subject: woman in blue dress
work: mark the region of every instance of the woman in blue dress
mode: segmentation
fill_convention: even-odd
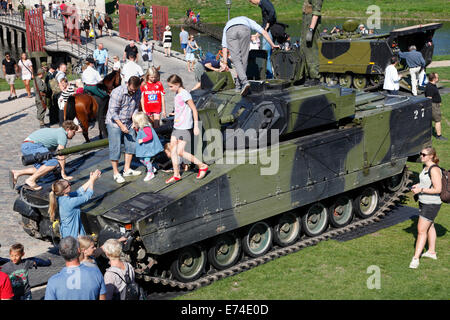
[[[88,202],[94,194],[94,182],[102,175],[99,169],[90,173],[90,177],[89,180],[74,192],[71,192],[71,184],[66,180],[62,179],[53,183],[49,198],[49,210],[50,220],[54,221],[57,206],[59,209],[61,239],[70,236],[76,238],[81,235],[87,235],[81,221],[80,211],[81,206]]]

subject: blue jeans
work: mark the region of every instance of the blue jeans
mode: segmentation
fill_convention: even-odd
[[[100,75],[106,76],[107,74],[107,65],[106,67],[105,63],[101,64],[97,63],[97,68],[96,66],[97,71],[101,74]]]
[[[44,153],[49,152],[49,149],[47,148],[43,145],[39,143],[36,143],[26,142],[21,144],[21,151],[24,156],[39,153]],[[44,160],[42,163],[38,163],[34,164],[34,168],[38,169],[43,165],[45,165],[49,167],[54,166],[56,167],[59,164],[57,159],[56,158],[52,158],[48,160]]]
[[[135,142],[136,134],[134,129],[129,128],[129,133],[127,134],[123,133],[119,128],[114,126],[110,124],[107,124],[108,137],[109,143],[109,147],[110,155],[109,159],[113,161],[117,161],[120,159],[121,151],[121,142],[123,138],[125,150],[123,151],[127,154],[135,154],[136,140]]]
[[[267,79],[271,79],[273,78],[272,67],[270,59],[272,51],[272,50],[271,46],[267,40],[263,37],[263,40],[262,49],[267,51],[267,56],[266,73],[266,77]],[[269,35],[273,42],[273,38],[270,31],[268,33]]]

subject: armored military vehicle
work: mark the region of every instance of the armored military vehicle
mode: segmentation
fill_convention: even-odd
[[[410,45],[415,45],[418,51],[422,53],[427,65],[431,63],[433,54],[434,46],[432,39],[436,30],[442,27],[442,23],[433,23],[422,25],[417,25],[393,30],[389,33],[366,35],[361,35],[357,30],[359,23],[352,19],[343,24],[343,33],[322,36],[319,44],[319,68],[323,81],[330,85],[340,84],[345,87],[353,87],[358,89],[375,88],[382,84],[384,72],[392,56],[397,55],[398,51],[407,52]],[[401,83],[401,87],[409,91],[411,90],[411,82],[407,72]],[[407,70],[406,61],[401,58],[399,68],[400,72]]]
[[[385,96],[379,93],[365,93],[346,88],[322,85],[307,87],[295,84],[299,79],[299,73],[295,53],[280,51],[274,53],[275,59],[286,66],[279,66],[276,80],[251,80],[251,93],[244,98],[234,90],[230,73],[216,73],[212,89],[197,91],[194,95],[202,127],[201,134],[194,139],[192,147],[196,154],[209,164],[209,172],[203,180],[197,180],[195,171],[184,172],[181,181],[168,185],[164,182],[171,174],[159,171],[151,182],[144,182],[142,177],[127,177],[125,184],[114,183],[107,149],[89,152],[66,164],[66,170],[74,177],[73,188],[81,186],[89,177],[89,172],[99,168],[103,173],[101,179],[96,182],[94,198],[82,208],[82,221],[87,232],[96,235],[100,245],[108,238],[128,237],[123,252],[135,268],[137,277],[143,280],[191,289],[257,265],[274,258],[374,221],[406,190],[407,176],[406,162],[416,159],[422,147],[431,143],[431,104],[429,99],[418,97]],[[51,222],[47,213],[48,195],[52,181],[51,177],[40,182],[42,191],[32,191],[22,188],[13,208],[23,216],[25,230],[36,237],[58,239],[58,221]],[[64,154],[105,145],[107,140],[64,149]],[[170,123],[158,129],[161,137],[170,132]]]

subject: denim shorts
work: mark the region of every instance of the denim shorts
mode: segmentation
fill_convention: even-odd
[[[186,49],[187,47],[187,43],[181,43],[181,49]]]
[[[21,147],[21,151],[24,156],[39,153],[44,153],[49,152],[49,149],[42,144],[40,143],[24,142],[26,143],[22,143]],[[43,165],[49,166],[49,167],[53,166],[57,166],[59,164],[57,159],[56,158],[52,158],[39,163],[35,163],[34,166],[37,170],[38,169]]]
[[[123,138],[124,148],[124,152],[127,154],[135,154],[136,141],[135,140],[136,134],[135,130],[130,128],[128,134],[123,133],[119,128],[117,128],[110,124],[107,124],[108,137],[109,143],[109,147],[110,155],[109,159],[117,161],[120,159],[121,151],[121,144]]]

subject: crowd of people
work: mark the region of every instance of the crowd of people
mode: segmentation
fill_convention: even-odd
[[[169,141],[161,141],[154,129],[158,127],[162,119],[168,117],[165,98],[165,89],[160,79],[159,68],[153,66],[153,46],[147,42],[148,24],[144,17],[140,20],[141,36],[141,54],[134,40],[125,47],[122,58],[123,66],[118,56],[112,57],[114,64],[113,70],[121,72],[123,82],[110,92],[105,122],[109,141],[109,155],[114,181],[119,184],[125,183],[128,177],[139,176],[143,173],[130,167],[134,156],[146,167],[144,181],[150,183],[159,169],[153,162],[154,157],[163,151],[172,161],[173,173],[165,182],[171,184],[181,180],[183,164],[192,163],[198,167],[197,179],[203,179],[209,170],[208,166],[190,152],[191,140],[200,133],[198,113],[191,94],[184,86],[182,78],[174,73],[167,78],[168,87],[174,94],[173,130]],[[39,179],[59,166],[61,170],[61,179],[53,183],[49,195],[49,215],[52,223],[59,217],[61,240],[59,247],[60,255],[64,258],[66,267],[48,280],[45,299],[126,299],[124,288],[133,283],[135,277],[133,267],[120,259],[124,238],[107,240],[102,247],[96,249],[94,240],[87,235],[82,222],[80,208],[92,198],[96,181],[103,178],[99,169],[91,172],[88,180],[76,190],[72,190],[70,181],[74,178],[66,173],[64,155],[39,161],[31,168],[10,170],[10,185],[14,190],[20,176],[28,176],[24,182],[29,189],[36,191],[41,190]],[[320,24],[320,7],[314,3],[304,8],[305,30],[301,45],[299,40],[292,46],[290,36],[277,30],[275,9],[269,0],[248,0],[262,9],[262,25],[244,16],[236,17],[228,21],[223,29],[221,58],[210,57],[197,61],[193,53],[199,49],[194,36],[182,28],[179,35],[181,47],[184,53],[188,72],[194,72],[197,84],[190,91],[201,88],[201,76],[208,70],[217,72],[232,71],[235,77],[236,89],[243,97],[249,93],[250,83],[246,74],[249,52],[261,48],[269,52],[278,47],[289,51],[293,47],[305,50],[311,83],[317,80],[318,67],[311,56],[315,50]],[[10,99],[15,99],[14,79],[19,70],[30,98],[29,81],[36,76],[37,86],[36,93],[37,115],[41,128],[26,137],[21,146],[21,151],[24,156],[64,149],[80,129],[76,121],[64,120],[64,108],[70,96],[76,93],[89,93],[103,99],[109,94],[97,86],[108,73],[109,52],[99,43],[92,57],[87,58],[82,77],[74,86],[66,78],[67,65],[61,62],[58,67],[44,63],[34,76],[32,64],[24,53],[18,63],[7,53],[3,62],[3,70],[11,86]],[[413,192],[419,194],[421,217],[415,255],[409,267],[416,268],[421,255],[435,259],[435,233],[433,223],[441,204],[436,198],[441,188],[438,170],[431,170],[440,162],[433,148],[425,148],[420,152],[425,168],[420,177],[420,183],[413,187]],[[2,268],[6,275],[0,271],[0,298],[31,299],[27,270],[32,267],[47,265],[46,262],[23,259],[24,247],[17,243],[10,248],[10,260]],[[435,85],[438,80],[436,72],[431,74],[424,94],[433,101],[433,115],[439,139],[444,140],[441,134],[440,115],[440,95]],[[417,79],[424,68],[423,58],[419,58],[416,48],[412,46],[408,52],[398,54],[407,61],[412,79]],[[401,78],[397,73],[398,58],[393,57],[386,71],[385,89],[392,95],[398,94],[398,83]],[[45,109],[53,107],[58,110],[56,118],[60,128],[47,128],[44,122]],[[171,57],[172,35],[170,26],[166,26],[163,38],[164,56]],[[110,262],[110,267],[102,274],[94,259],[104,253]],[[76,288],[67,287],[68,279],[74,272],[80,274],[82,280]],[[88,39],[91,26],[90,17],[86,16],[82,23]],[[141,7],[137,0],[136,9],[141,15],[146,15],[144,0]],[[421,254],[427,238],[430,245],[427,253]],[[119,160],[124,152],[124,167],[119,171]],[[137,62],[141,60],[148,63],[145,71]],[[273,76],[271,67],[266,70],[268,79]],[[97,14],[96,21],[100,28],[101,17]],[[360,26],[360,34],[367,34],[365,28]],[[191,19],[194,15],[191,9],[186,13]],[[53,12],[58,1],[48,8]],[[337,27],[330,33],[341,32]],[[16,281],[19,270],[22,278]],[[50,124],[55,123],[50,113]],[[417,93],[413,83],[413,95]]]

